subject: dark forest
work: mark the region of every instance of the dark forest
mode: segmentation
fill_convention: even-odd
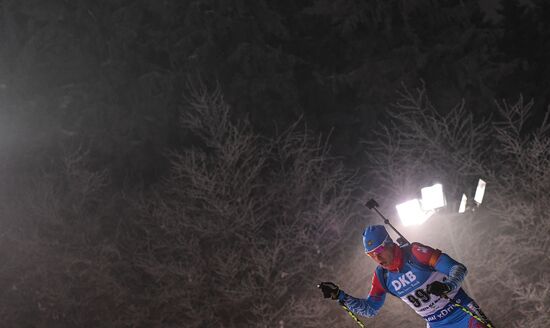
[[[352,327],[358,326],[334,301],[324,299],[316,286],[321,281],[333,281],[351,295],[367,295],[375,267],[364,253],[360,235],[366,226],[383,222],[362,204],[373,197],[407,238],[441,249],[469,268],[465,286],[497,327],[550,327],[550,223],[547,206],[550,202],[550,3],[542,0],[501,0],[496,3],[450,0],[334,0],[276,1],[262,0],[102,1],[80,0],[5,0],[0,2],[0,305],[1,327]],[[400,226],[394,205],[417,194],[421,186],[442,182],[450,205],[455,205],[462,193],[471,193],[479,177],[487,181],[486,200],[475,210],[462,215],[448,212],[436,214],[421,226]],[[396,298],[388,297],[379,316],[361,319],[369,327],[425,327],[425,321]]]

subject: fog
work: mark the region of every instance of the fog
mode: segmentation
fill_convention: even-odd
[[[475,2],[453,1],[228,1],[120,1],[6,0],[0,5],[0,312],[5,327],[355,327],[353,320],[334,302],[323,298],[317,286],[320,281],[332,281],[354,296],[366,296],[375,266],[362,249],[361,234],[366,225],[383,223],[362,204],[372,197],[407,239],[438,248],[465,265],[469,271],[464,286],[498,327],[547,327],[550,322],[549,252],[550,152],[548,112],[549,5],[544,1],[497,1]],[[463,193],[471,194],[479,177],[487,181],[485,201],[473,212],[457,216],[450,207],[419,226],[401,227],[394,205],[417,196],[421,187],[442,182],[449,205],[455,206]],[[362,318],[369,327],[425,327],[425,322],[401,301],[390,296],[378,317]]]

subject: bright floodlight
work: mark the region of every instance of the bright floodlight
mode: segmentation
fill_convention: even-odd
[[[413,199],[400,204],[396,205],[397,212],[404,226],[417,225],[421,224],[427,220],[429,216],[422,208],[421,205],[420,200],[416,199]]]
[[[481,204],[484,196],[486,184],[485,180],[479,179],[475,194],[474,199],[476,203]]]
[[[427,187],[421,189],[422,201],[422,208],[426,211],[432,210],[443,207],[447,204],[446,203],[445,198],[443,192],[443,186],[440,184],[434,184],[433,186]]]
[[[458,212],[460,213],[464,213],[466,209],[467,199],[466,195],[464,194],[463,193],[459,208]]]

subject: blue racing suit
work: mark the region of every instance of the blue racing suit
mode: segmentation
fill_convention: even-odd
[[[418,243],[414,243],[409,246],[400,247],[394,246],[394,263],[388,268],[378,266],[373,277],[371,291],[366,299],[356,298],[341,291],[338,296],[339,300],[345,304],[351,311],[357,314],[369,317],[375,316],[384,303],[386,294],[389,293],[400,298],[412,308],[427,321],[427,326],[431,328],[484,328],[485,326],[457,306],[453,302],[463,305],[475,314],[477,306],[460,286],[467,272],[466,267],[440,251]],[[426,290],[427,285],[435,281],[439,281],[448,285],[451,290],[447,295],[448,299],[429,294]]]

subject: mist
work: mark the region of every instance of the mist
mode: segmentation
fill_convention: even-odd
[[[362,298],[369,293],[375,265],[364,252],[361,235],[367,225],[384,223],[363,205],[371,197],[408,240],[438,248],[469,268],[464,286],[497,327],[546,327],[550,323],[549,234],[550,149],[548,113],[550,8],[546,1],[505,1],[466,2],[400,1],[367,2],[314,0],[301,3],[289,1],[110,1],[4,1],[0,7],[0,188],[0,310],[4,327],[353,327],[357,324],[332,300],[324,299],[316,284],[331,280],[346,292]],[[401,201],[418,197],[419,189],[437,182],[444,184],[448,206],[419,226],[402,226],[394,207]],[[425,327],[425,321],[397,298],[389,296],[378,317],[361,319],[370,327]],[[488,181],[484,203],[460,216],[455,207],[463,192],[471,196],[478,178]]]

